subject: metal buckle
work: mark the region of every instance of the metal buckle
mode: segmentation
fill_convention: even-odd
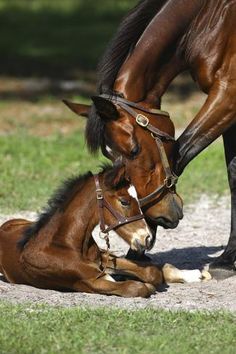
[[[102,200],[103,198],[102,189],[96,189],[97,198],[98,200]]]
[[[136,120],[137,124],[138,124],[143,127],[147,127],[149,123],[149,119],[145,116],[141,114],[139,114],[136,116]]]
[[[151,137],[156,140],[157,138],[157,137],[152,131],[151,133]]]
[[[177,184],[178,178],[177,176],[173,175],[171,176],[170,176],[166,178],[165,177],[164,183],[167,188],[170,189]]]

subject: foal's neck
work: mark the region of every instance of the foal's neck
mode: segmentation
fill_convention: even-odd
[[[52,222],[57,224],[56,230],[53,236],[52,241],[70,248],[76,249],[80,253],[88,252],[87,251],[92,242],[92,231],[99,221],[98,218],[98,214],[96,196],[94,180],[92,176],[91,176],[75,194],[67,204],[62,215],[60,211],[54,215]]]

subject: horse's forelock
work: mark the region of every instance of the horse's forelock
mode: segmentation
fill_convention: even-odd
[[[97,152],[100,147],[102,146],[104,139],[104,127],[105,125],[103,121],[97,112],[94,104],[92,104],[89,115],[86,127],[85,135],[87,144],[90,151],[93,153]]]

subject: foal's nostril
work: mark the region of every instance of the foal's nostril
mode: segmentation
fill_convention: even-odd
[[[145,240],[146,246],[146,248],[149,248],[151,244],[151,237],[152,236],[148,235]]]

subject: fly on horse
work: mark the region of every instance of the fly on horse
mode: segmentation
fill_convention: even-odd
[[[145,216],[154,223],[169,228],[176,227],[182,216],[182,202],[175,189],[176,179],[175,174],[179,176],[192,159],[222,134],[223,135],[225,154],[232,200],[232,213],[231,232],[228,244],[224,252],[211,266],[211,271],[217,276],[227,276],[235,273],[236,251],[236,176],[235,172],[236,158],[236,30],[236,0],[143,0],[132,10],[122,22],[101,63],[99,71],[98,95],[93,98],[92,107],[67,103],[73,110],[82,115],[88,115],[87,132],[87,142],[92,152],[100,147],[104,153],[112,159],[122,155],[128,173],[138,192],[138,197],[143,200]],[[188,70],[201,89],[208,96],[202,108],[176,142],[166,139],[164,134],[173,135],[173,126],[167,114],[160,110],[161,98],[174,78],[183,70]],[[172,170],[166,176],[165,154]],[[143,126],[136,117],[141,115],[146,122]],[[147,128],[149,124],[158,129],[159,134]]]
[[[147,297],[154,293],[157,285],[165,281],[172,282],[199,281],[208,275],[197,270],[189,271],[182,271],[168,264],[161,267],[146,263],[140,263],[117,257],[109,253],[109,248],[105,251],[99,249],[92,236],[93,229],[100,221],[101,233],[106,239],[109,247],[108,232],[114,229],[136,252],[140,252],[151,247],[155,237],[151,232],[146,223],[133,188],[125,178],[123,166],[116,166],[112,168],[107,166],[99,175],[94,176],[90,173],[70,180],[60,189],[50,201],[48,209],[40,216],[37,222],[20,219],[9,220],[0,227],[0,270],[9,282],[27,284],[42,288],[117,295],[127,297]],[[136,280],[115,281],[110,274],[119,274],[133,276]]]

